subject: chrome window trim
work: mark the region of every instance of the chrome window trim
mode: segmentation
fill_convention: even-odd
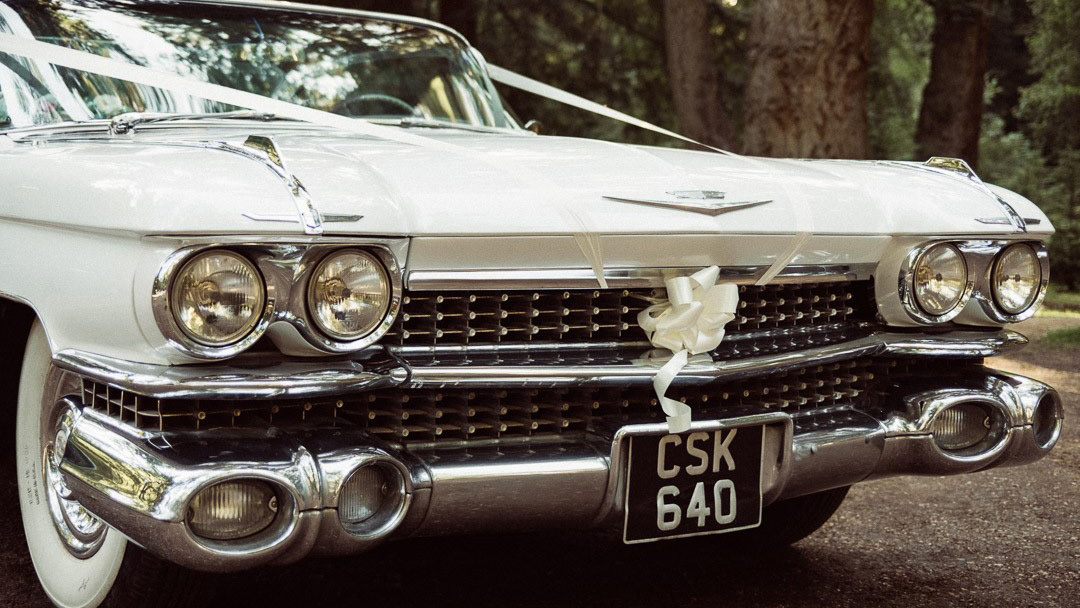
[[[489,290],[512,289],[597,289],[597,280],[594,271],[589,268],[558,268],[554,269],[432,270],[416,270],[408,272],[406,284],[410,290]],[[789,266],[774,278],[769,284],[783,284],[850,281],[868,279],[878,267],[876,263]],[[615,268],[604,268],[604,276],[610,288],[663,288],[666,277],[687,276],[701,267]],[[768,265],[755,266],[733,266],[721,267],[719,281],[746,285],[753,284],[769,269]]]
[[[179,249],[167,257],[153,281],[151,292],[151,305],[156,323],[167,343],[182,353],[195,358],[215,360],[232,357],[248,349],[275,325],[282,323],[289,325],[301,336],[312,354],[344,354],[356,352],[374,344],[389,331],[402,305],[402,269],[391,247],[392,239],[349,240],[313,243],[300,241],[284,242],[232,242],[224,238],[222,241],[192,245]],[[175,275],[185,262],[194,256],[212,249],[223,249],[242,255],[254,264],[261,274],[266,290],[266,302],[264,312],[256,326],[245,338],[234,344],[216,348],[202,345],[189,339],[176,323],[169,306],[169,291]],[[310,275],[319,261],[332,252],[343,249],[360,249],[375,256],[384,266],[390,280],[391,293],[388,308],[382,323],[372,332],[357,340],[342,342],[330,339],[316,328],[307,309],[307,288]]]
[[[924,324],[939,324],[948,322],[956,318],[965,308],[974,290],[975,286],[971,265],[959,243],[951,241],[936,241],[924,244],[911,250],[901,265],[898,281],[898,295],[907,314],[913,319]],[[965,267],[966,279],[965,287],[958,302],[948,311],[940,315],[933,315],[926,312],[918,302],[915,292],[915,269],[921,260],[930,250],[940,245],[950,245],[958,249]]]
[[[447,34],[467,47],[471,46],[468,40],[460,33],[454,29],[444,24],[426,19],[404,15],[352,9],[342,7],[326,6],[284,1],[236,0],[178,0],[182,4],[196,4],[243,7],[272,10],[297,12],[315,15],[324,14],[358,17],[417,26]]]

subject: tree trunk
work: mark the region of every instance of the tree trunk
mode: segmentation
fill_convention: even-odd
[[[919,154],[923,157],[940,156],[963,158],[974,166],[977,161],[987,57],[987,45],[990,2],[986,0],[929,0],[934,7],[935,21],[932,39],[931,72],[929,82],[924,90],[916,137]]]
[[[744,154],[812,158],[867,158],[869,146],[867,124],[867,72],[869,60],[873,0],[758,0],[755,5],[748,38],[750,72],[745,102]]]
[[[716,65],[716,56],[712,38],[709,31],[711,20],[707,0],[664,0],[663,11],[667,65],[675,109],[681,133],[689,137],[710,145],[730,149],[734,146],[734,125],[721,104],[723,93]]]

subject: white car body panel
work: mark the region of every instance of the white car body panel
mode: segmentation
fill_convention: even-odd
[[[325,224],[327,236],[400,236],[412,239],[406,271],[478,269],[577,269],[590,267],[572,235],[585,229],[597,234],[605,268],[653,268],[770,265],[789,247],[797,230],[814,233],[791,264],[850,264],[897,260],[915,245],[936,237],[1045,239],[1053,228],[1035,204],[1007,191],[997,190],[1023,217],[1034,219],[1028,233],[1017,233],[1012,225],[982,223],[979,219],[1005,217],[1000,203],[962,178],[896,163],[751,159],[732,155],[630,146],[573,138],[424,129],[418,132],[471,150],[460,155],[338,134],[302,125],[256,125],[142,129],[133,136],[30,137],[0,149],[0,293],[30,304],[45,322],[53,350],[77,349],[133,361],[177,363],[192,361],[169,346],[154,323],[148,300],[157,269],[178,242],[147,237],[172,234],[207,243],[226,235],[305,238],[299,223],[255,220],[251,217],[294,217],[297,208],[282,180],[256,160],[204,147],[200,142],[242,142],[248,134],[273,136],[291,172],[303,182],[322,215],[363,215],[361,220]],[[657,196],[675,190],[724,190],[729,201],[769,199],[773,202],[715,216],[612,201],[604,196]],[[909,324],[898,305],[881,304],[881,314],[895,325]],[[895,299],[895,285],[878,281],[878,301]],[[797,223],[800,203],[809,210],[810,223]],[[565,209],[572,208],[585,224],[578,223]]]

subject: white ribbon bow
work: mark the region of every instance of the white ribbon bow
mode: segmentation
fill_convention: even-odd
[[[738,303],[738,287],[733,283],[716,284],[719,274],[718,266],[711,266],[686,277],[678,277],[666,280],[667,300],[651,305],[638,315],[638,323],[654,346],[671,350],[674,354],[653,379],[654,389],[667,419],[670,432],[679,433],[689,429],[691,420],[691,408],[685,404],[665,396],[667,390],[675,378],[687,364],[689,355],[713,351],[722,341],[725,334],[724,326],[733,319]]]

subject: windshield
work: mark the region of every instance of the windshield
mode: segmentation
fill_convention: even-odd
[[[205,4],[79,0],[0,0],[0,31],[84,51],[345,116],[394,119],[410,118],[482,127],[512,127],[492,85],[471,52],[450,34],[413,24],[325,13],[311,14],[291,10]],[[73,120],[105,119],[130,112],[204,114],[239,110],[232,106],[0,53],[0,129],[33,126]]]

